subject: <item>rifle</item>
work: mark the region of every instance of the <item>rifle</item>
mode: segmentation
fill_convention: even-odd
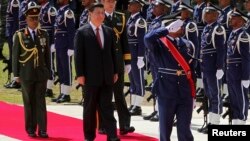
[[[130,87],[129,89],[130,85],[130,82],[124,82],[124,86],[128,87],[127,91],[124,93],[124,97],[126,97],[130,92]]]
[[[225,113],[223,114],[222,115],[223,120],[224,119],[228,116],[229,117],[228,122],[229,120],[229,125],[233,124],[232,123],[232,112],[230,104],[230,101],[228,96],[225,95],[227,94],[223,94],[222,99],[223,97],[223,107],[226,107],[227,109]]]
[[[202,88],[199,89],[201,90],[196,89],[199,91],[195,91],[200,93],[195,94],[199,96],[200,99],[202,95],[203,96],[201,101],[202,103],[202,104],[197,110],[198,115],[201,111],[202,109],[203,111],[204,122],[202,126],[202,127],[197,130],[200,132],[204,131],[203,130],[207,125],[207,121],[208,107],[208,99],[204,92],[204,89]]]
[[[8,71],[8,78],[6,84],[5,82],[5,86],[9,85],[11,82],[11,64],[10,60],[5,59],[4,58],[3,63],[7,65],[6,66],[3,70],[3,72]]]

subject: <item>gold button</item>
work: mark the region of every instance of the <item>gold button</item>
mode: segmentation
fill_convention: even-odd
[[[177,76],[179,76],[183,73],[182,72],[181,70],[177,70],[176,73]]]

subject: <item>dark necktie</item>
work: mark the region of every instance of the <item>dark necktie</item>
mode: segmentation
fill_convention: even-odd
[[[133,19],[131,16],[128,21],[128,25],[132,23]]]
[[[108,18],[111,22],[112,20],[112,16],[110,15],[109,14]]]
[[[32,33],[33,35],[33,41],[37,40],[36,39],[36,33],[33,29]]]
[[[96,37],[100,47],[102,50],[102,44],[99,32],[99,28],[97,26],[96,31]]]

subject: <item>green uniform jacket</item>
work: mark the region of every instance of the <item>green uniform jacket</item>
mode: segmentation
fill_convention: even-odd
[[[116,11],[113,13],[112,20],[110,20],[106,15],[104,22],[105,25],[112,28],[114,31],[116,36],[115,43],[116,50],[117,64],[118,71],[119,73],[123,73],[124,71],[124,64],[130,64],[131,58],[130,49],[129,51],[127,35],[126,22],[125,16],[123,13],[117,12]]]
[[[25,29],[21,29],[15,33],[13,38],[14,40],[13,46],[12,65],[13,69],[14,77],[20,77],[21,80],[32,81],[43,81],[48,79],[50,75],[51,66],[50,59],[50,53],[48,33],[45,30],[37,29],[37,36],[35,41],[33,41],[32,37],[29,32],[28,28],[23,28]]]

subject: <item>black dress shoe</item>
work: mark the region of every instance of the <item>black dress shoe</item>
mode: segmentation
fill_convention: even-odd
[[[129,112],[134,106],[135,105],[131,105],[128,109]]]
[[[52,102],[57,102],[59,98],[60,99],[63,95],[62,93],[56,98],[51,99]]]
[[[49,137],[46,131],[39,131],[38,136],[42,138],[48,138]]]
[[[137,106],[134,108],[133,108],[129,111],[131,115],[131,116],[135,116],[143,114],[142,113],[141,107]]]
[[[120,129],[120,135],[125,135],[129,133],[133,133],[135,130],[136,129],[132,126],[128,127],[125,127]]]
[[[28,131],[28,136],[31,137],[36,137],[37,135],[36,136],[35,131],[31,130],[33,131]]]
[[[99,128],[98,131],[99,134],[107,134],[106,130],[103,128]]]
[[[211,125],[211,123],[209,123],[204,127],[202,127],[197,130],[197,131],[201,133],[208,134],[208,125]]]
[[[69,95],[62,94],[64,95],[60,96],[62,97],[60,98],[56,101],[57,103],[70,102],[71,99]]]
[[[14,80],[9,83],[4,85],[5,88],[10,88],[17,89],[21,88],[21,87],[20,83],[19,83]]]
[[[155,111],[150,114],[151,115],[145,116],[142,118],[145,120],[149,120],[158,113],[156,112],[158,111]]]
[[[107,141],[119,141],[121,140],[117,137],[115,138],[108,138]]]
[[[156,114],[155,116],[151,117],[150,121],[154,122],[158,122],[159,120],[159,116]]]
[[[52,89],[46,89],[45,96],[46,97],[53,97],[53,93]]]

